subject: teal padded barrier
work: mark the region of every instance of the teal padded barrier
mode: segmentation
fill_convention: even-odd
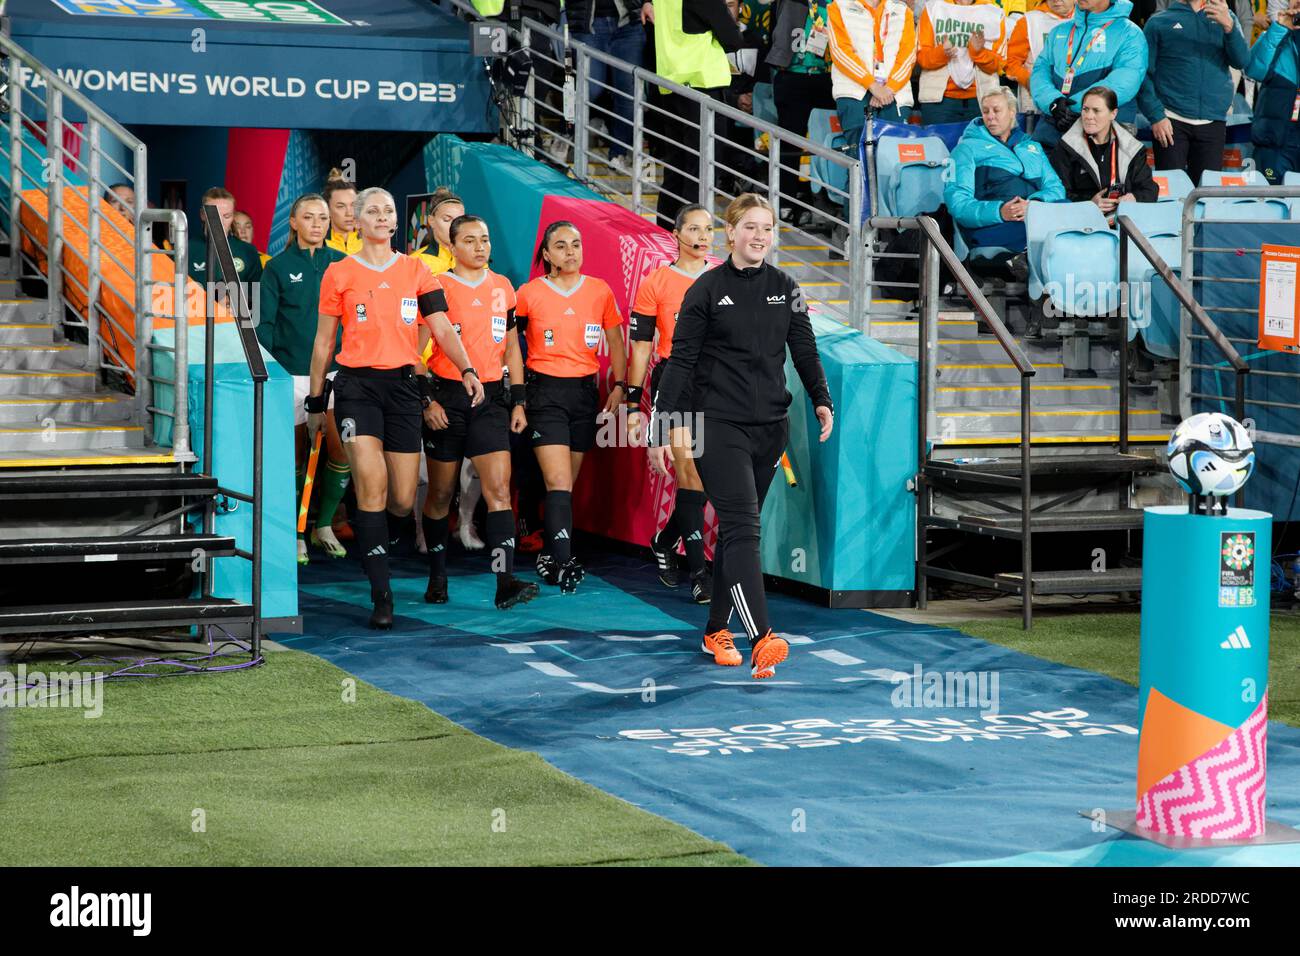
[[[788,452],[798,485],[791,487],[782,472],[777,473],[763,510],[763,572],[826,589],[834,606],[890,606],[910,603],[915,573],[915,496],[906,488],[915,471],[915,441],[917,422],[917,363],[891,348],[831,320],[813,316],[814,331],[836,411],[835,429],[825,445],[818,442],[819,425],[806,393],[789,359],[786,366],[787,385],[792,395]]]
[[[543,199],[549,194],[606,202],[604,197],[553,169],[501,144],[468,142],[453,134],[438,135],[424,148],[425,167],[429,190],[444,184],[461,197],[468,213],[481,216],[487,221],[492,239],[491,269],[507,277],[517,288],[529,280]]]
[[[298,612],[294,431],[292,378],[274,361],[267,361],[269,377],[263,388],[263,550],[262,613],[265,618],[295,617]],[[221,487],[245,494],[252,494],[253,460],[253,382],[241,352],[239,361],[214,364],[213,435],[215,475]],[[228,557],[214,560],[213,594],[248,603],[252,596],[252,563],[240,557]],[[201,364],[190,366],[189,392],[192,445],[200,461],[196,467],[207,470],[201,460],[204,441],[203,402],[206,369]],[[233,535],[240,548],[252,550],[252,505],[239,501],[236,511],[216,514],[215,533]]]

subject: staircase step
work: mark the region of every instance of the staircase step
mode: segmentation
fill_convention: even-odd
[[[1020,409],[1005,406],[977,407],[966,407],[936,409],[936,425],[946,444],[950,439],[1006,434],[1013,430],[1019,436]],[[1120,418],[1118,407],[1068,405],[1059,407],[1045,406],[1031,407],[1031,437],[1040,430],[1048,433],[1073,432],[1109,432],[1117,429]],[[1155,408],[1129,408],[1129,429],[1138,431],[1161,426],[1161,411]]]
[[[68,631],[87,631],[181,627],[199,624],[249,622],[253,616],[253,607],[232,600],[211,598],[207,599],[133,600],[92,603],[0,608],[0,634],[31,634]]]
[[[939,385],[962,384],[981,384],[1019,382],[1021,375],[1016,366],[1008,362],[976,362],[940,363],[936,366],[937,380]],[[1064,365],[1060,363],[1035,363],[1036,374],[1033,378],[1036,382],[1051,381],[1064,381]]]
[[[0,541],[0,564],[99,562],[177,558],[191,559],[199,550],[208,558],[231,556],[235,553],[235,539],[231,536],[196,534],[169,534],[129,537],[114,537],[41,538]]]
[[[1138,508],[1091,512],[1049,512],[1032,514],[1030,520],[1030,533],[1096,532],[1141,529],[1143,522],[1143,511]],[[1023,536],[1020,514],[999,514],[989,515],[963,515],[956,517],[931,516],[925,520],[926,526],[955,530],[992,537],[1020,540]]]
[[[917,320],[913,319],[877,319],[873,317],[871,324],[872,337],[889,344],[917,346],[918,338]],[[976,339],[978,326],[974,319],[947,319],[939,318],[939,333],[942,339]]]
[[[993,336],[980,336],[976,338],[941,338],[936,344],[936,356],[941,365],[947,363],[957,364],[978,362],[995,363],[1004,363],[1008,362],[1007,353]],[[1061,348],[1057,346],[1045,346],[1038,342],[1027,342],[1017,337],[1016,342],[1036,369],[1061,361]],[[1115,351],[1099,343],[1090,349],[1090,367],[1101,374],[1117,368],[1118,360]]]
[[[79,349],[84,350],[84,346],[65,344],[52,344],[48,345],[0,345],[0,368],[7,371],[20,370],[46,370],[53,369],[59,364],[59,360],[68,358]]]
[[[54,328],[47,323],[10,321],[0,320],[0,345],[54,345]]]
[[[48,326],[47,316],[48,304],[45,300],[17,297],[16,289],[6,290],[6,283],[0,281],[0,324],[9,323],[38,323]]]
[[[1115,446],[1120,441],[1117,431],[1103,431],[1057,429],[1031,433],[1031,446],[1069,444]],[[1021,439],[1018,429],[1005,431],[994,431],[950,438],[937,443],[935,447],[952,446],[956,447],[1009,446],[1019,446]],[[1145,428],[1141,430],[1131,430],[1128,437],[1131,443],[1165,445],[1168,441],[1172,430],[1165,428]]]
[[[1118,383],[1112,380],[1082,380],[1038,381],[1036,375],[1030,385],[1030,407],[1076,405],[1118,408],[1119,398]],[[1011,384],[972,384],[935,387],[936,408],[992,407],[1019,407],[1021,399],[1019,380]]]
[[[96,381],[95,372],[63,368],[35,370],[0,371],[0,396],[21,395],[51,395],[84,392],[94,388]]]
[[[60,424],[56,422],[42,427],[0,426],[0,449],[9,452],[81,451],[124,447],[142,449],[144,444],[144,429],[140,426],[109,424]]]
[[[1140,592],[1142,584],[1142,573],[1140,568],[1116,568],[1103,571],[1079,570],[1057,571],[1035,571],[1030,574],[1032,594],[1076,594],[1129,591]],[[1000,590],[1018,594],[1022,593],[1024,576],[1022,572],[1014,572],[995,575],[995,586]]]
[[[123,474],[119,469],[108,471],[85,470],[52,474],[28,474],[0,477],[0,500],[21,500],[54,499],[91,495],[98,498],[118,497],[123,498],[141,497],[156,498],[189,496],[194,497],[212,496],[218,489],[217,478],[202,474],[173,472],[142,474]]]
[[[53,420],[59,423],[104,423],[127,420],[134,405],[133,400],[127,396],[113,392],[92,392],[44,396],[0,396],[0,425],[9,424],[39,425],[47,420]]]
[[[1076,477],[1087,482],[1114,475],[1155,473],[1164,470],[1163,464],[1152,457],[1140,455],[1102,454],[1040,455],[1031,458],[1029,465],[1031,480],[1048,476]],[[995,460],[963,463],[944,460],[932,460],[924,469],[926,476],[950,484],[1019,487],[1023,464],[1018,456],[1007,456]]]

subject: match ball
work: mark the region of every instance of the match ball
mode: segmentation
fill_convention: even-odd
[[[1180,423],[1172,434],[1167,447],[1168,466],[1179,485],[1189,494],[1200,495],[1226,496],[1237,492],[1251,476],[1255,463],[1253,443],[1245,427],[1226,415],[1215,411],[1195,415]]]

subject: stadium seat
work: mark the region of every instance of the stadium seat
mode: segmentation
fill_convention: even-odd
[[[1287,201],[1276,199],[1262,199],[1255,197],[1244,197],[1240,199],[1224,198],[1199,200],[1195,212],[1196,218],[1210,218],[1222,220],[1259,221],[1284,220],[1290,218],[1291,208]],[[1270,184],[1261,172],[1251,169],[1234,170],[1205,170],[1201,178],[1200,186],[1238,186],[1265,187]]]
[[[1176,202],[1180,204],[1193,189],[1194,185],[1185,171],[1181,169],[1171,170],[1153,170],[1153,177],[1160,189],[1159,202]]]
[[[1300,219],[1300,198],[1295,198],[1286,200],[1290,208],[1290,219],[1295,220]],[[1284,175],[1282,185],[1287,186],[1295,186],[1300,185],[1300,172],[1286,172]]]
[[[810,114],[808,139],[829,149],[842,149],[847,145],[834,110],[814,109]],[[838,166],[814,154],[810,159],[810,185],[813,192],[818,193],[822,191],[824,183],[847,194],[848,188],[848,172],[846,168]],[[845,198],[838,193],[831,192],[830,196],[838,201]]]
[[[943,174],[949,151],[943,140],[935,136],[908,138],[882,136],[875,146],[879,215],[907,217],[934,211],[943,204]]]
[[[1180,314],[1177,300],[1153,267],[1132,243],[1129,250],[1129,322],[1128,337],[1132,341],[1140,330],[1146,347],[1152,354],[1168,358],[1176,357],[1180,323]],[[1181,235],[1182,205],[1178,203],[1147,203],[1128,202],[1118,205],[1117,214],[1128,217],[1149,241],[1159,256],[1177,273],[1181,264],[1182,244]]]
[[[1046,294],[1060,313],[1072,316],[1099,316],[1112,311],[1118,286],[1118,235],[1110,229],[1100,209],[1092,202],[1046,204],[1033,201],[1026,216],[1029,271],[1029,293],[1034,299]]]

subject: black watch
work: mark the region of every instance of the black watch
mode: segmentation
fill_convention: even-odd
[[[477,372],[471,365],[462,370],[461,373],[462,379],[468,374],[474,374],[477,378]]]

